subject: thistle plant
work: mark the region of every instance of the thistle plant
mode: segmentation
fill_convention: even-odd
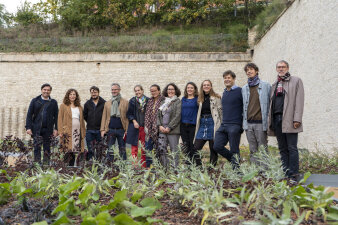
[[[108,195],[109,195],[109,190],[111,186],[111,185],[105,177],[109,170],[109,169],[107,166],[96,161],[94,161],[91,167],[92,168],[85,168],[83,174],[83,176],[88,183],[91,183],[95,185],[96,189],[99,193],[104,193]]]

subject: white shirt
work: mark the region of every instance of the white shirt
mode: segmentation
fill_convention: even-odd
[[[79,107],[72,108],[71,106],[72,116],[72,118],[80,119],[80,114]]]

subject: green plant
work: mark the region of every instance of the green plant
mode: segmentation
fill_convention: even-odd
[[[14,21],[24,26],[29,26],[27,25],[33,24],[42,23],[43,19],[41,18],[39,14],[36,13],[34,8],[31,6],[29,2],[25,1],[19,9],[18,7],[18,10],[15,16],[14,17]]]
[[[302,149],[299,151],[300,165],[300,172],[303,173],[307,172],[316,173],[321,173],[338,174],[338,151],[334,151],[330,153],[328,153],[324,151],[319,150],[313,151],[309,151],[306,149]]]
[[[94,162],[92,165],[92,167],[90,169],[86,168],[84,170],[83,176],[88,184],[89,183],[90,183],[94,185],[96,190],[99,192],[97,193],[103,193],[109,195],[109,190],[111,186],[111,185],[107,179],[104,178],[109,170],[109,168],[108,167],[98,162]]]
[[[27,177],[25,180],[26,184],[31,187],[36,197],[40,197],[51,198],[58,196],[58,188],[60,185],[65,183],[70,177],[66,175],[61,174],[53,169],[42,170],[42,168],[38,166],[33,170],[33,171],[31,176]]]
[[[276,20],[281,13],[286,7],[286,1],[284,0],[273,0],[271,4],[266,7],[256,18],[254,24],[258,25],[257,26],[257,33],[256,40],[257,40],[263,36],[266,31]]]
[[[10,188],[10,184],[8,183],[0,183],[0,205],[6,204],[12,195]]]

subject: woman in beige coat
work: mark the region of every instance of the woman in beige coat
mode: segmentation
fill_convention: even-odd
[[[83,115],[83,109],[80,103],[80,98],[78,92],[74,89],[69,89],[66,93],[60,108],[58,116],[58,127],[60,136],[61,148],[64,151],[68,153],[64,158],[68,158],[70,164],[73,164],[74,159],[74,152],[84,151],[85,125]]]
[[[209,80],[204,80],[201,85],[198,100],[199,107],[197,116],[196,125],[195,141],[194,142],[195,155],[196,164],[201,166],[201,160],[198,151],[201,150],[207,141],[209,142],[210,154],[210,163],[215,166],[219,157],[213,148],[214,142],[214,137],[215,133],[221,124],[222,118],[222,111],[221,96],[214,92],[212,86],[212,82]]]

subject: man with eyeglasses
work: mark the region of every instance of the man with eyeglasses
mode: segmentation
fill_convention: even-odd
[[[304,89],[302,81],[300,78],[290,75],[289,70],[289,65],[286,61],[282,60],[277,63],[276,68],[278,74],[277,77],[277,81],[273,83],[270,94],[269,132],[267,133],[271,136],[276,136],[281,157],[283,169],[287,177],[296,182],[298,177],[299,167],[299,157],[297,145],[298,139],[298,133],[303,132],[302,120],[304,105]]]
[[[119,83],[113,83],[111,86],[112,100],[105,102],[103,113],[102,115],[101,128],[100,128],[102,139],[106,133],[108,137],[108,145],[109,149],[114,145],[117,139],[118,144],[119,148],[119,153],[122,159],[126,160],[126,150],[125,145],[124,136],[127,130],[129,122],[126,115],[128,108],[128,100],[122,98],[120,93],[121,89]],[[114,160],[113,153],[110,150],[108,157],[110,162]]]

